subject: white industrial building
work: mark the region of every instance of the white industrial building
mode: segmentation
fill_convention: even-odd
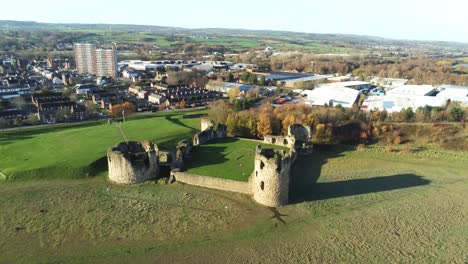
[[[329,86],[331,85],[327,85],[316,88],[313,90],[306,90],[301,94],[307,95],[306,104],[313,105],[322,106],[326,105],[330,106],[334,106],[341,105],[342,107],[351,108],[358,98],[360,92],[357,90],[337,85]]]
[[[437,97],[443,98],[447,100],[460,102],[463,106],[468,106],[468,86],[458,86],[448,85],[444,85],[440,87],[439,88],[440,92],[437,95]]]
[[[405,85],[410,80],[406,79],[392,78],[388,78],[374,77],[370,82],[375,85],[385,87],[387,88],[392,87],[397,87]]]
[[[447,104],[447,100],[443,98],[434,96],[415,96],[393,95],[386,95],[382,96],[369,96],[364,100],[360,109],[369,111],[372,110],[377,110],[381,111],[385,110],[388,112],[399,112],[403,109],[411,108],[415,110],[420,107],[430,106],[433,107],[443,107]]]
[[[387,90],[386,93],[388,95],[409,96],[431,96],[436,94],[437,92],[435,88],[433,86],[429,85],[402,85],[404,86],[395,87],[397,88]]]

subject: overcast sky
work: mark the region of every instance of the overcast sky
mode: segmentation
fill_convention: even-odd
[[[15,0],[1,2],[0,20],[15,20],[60,23],[104,23],[152,25],[197,28],[213,27],[228,28],[283,30],[316,33],[339,33],[380,36],[389,38],[452,41],[468,42],[468,0],[322,0],[318,1],[310,0],[283,0],[279,1],[253,0],[236,0],[232,1],[214,0],[167,0],[163,1],[151,0],[105,0]]]

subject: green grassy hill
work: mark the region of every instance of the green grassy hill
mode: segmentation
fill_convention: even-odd
[[[104,121],[100,123],[95,122],[80,124],[41,128],[7,132],[0,133],[0,172],[12,179],[20,179],[29,178],[33,179],[44,178],[77,178],[96,175],[107,171],[106,150],[124,140],[115,124],[110,126]],[[167,114],[130,120],[120,125],[129,140],[152,140],[162,147],[171,148],[176,141],[187,138],[191,138],[199,129],[199,118],[183,118],[192,114],[201,113],[204,111]]]

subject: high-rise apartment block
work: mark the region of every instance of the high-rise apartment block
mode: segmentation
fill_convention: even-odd
[[[96,46],[94,44],[90,44],[74,43],[75,60],[77,69],[79,73],[89,73],[94,74],[99,77],[104,76],[117,77],[118,73],[117,66],[117,51],[114,49],[96,49]]]

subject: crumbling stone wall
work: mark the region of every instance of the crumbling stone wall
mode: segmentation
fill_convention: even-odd
[[[287,136],[281,136],[268,135],[264,136],[264,142],[268,144],[282,146],[286,147],[291,148],[294,146],[295,142],[293,137]]]
[[[144,182],[144,181],[158,177],[159,172],[158,157],[158,146],[149,141],[144,141],[140,142],[132,141],[120,143],[107,151],[109,174],[109,180],[115,183],[122,184],[132,184]]]
[[[264,137],[264,143],[275,145],[287,147],[296,151],[300,155],[307,155],[311,154],[313,149],[313,145],[310,138],[310,127],[305,126],[301,124],[293,124],[288,127],[288,135],[284,136],[280,136],[268,135]]]
[[[215,127],[213,122],[211,121],[207,121],[206,119],[202,119],[201,121],[201,125],[202,131],[196,134],[193,138],[193,145],[195,146],[203,144],[212,140],[212,139],[219,138],[223,138],[227,136],[227,126],[222,124],[217,124]]]
[[[201,120],[201,131],[204,131],[210,128],[210,127],[214,127],[215,125],[215,124],[212,120],[205,118],[207,117],[202,117]]]
[[[290,174],[291,168],[296,158],[296,154],[292,149],[290,153],[283,151],[276,151],[272,149],[263,149],[259,144],[256,149],[254,171],[250,177],[251,190],[253,194],[253,199],[257,202],[266,206],[275,207],[288,204],[289,200],[289,190]]]
[[[181,182],[187,184],[204,187],[208,188],[221,190],[242,193],[247,194],[251,194],[251,189],[249,183],[245,182],[219,178],[190,174],[182,172],[176,171],[172,171],[172,174],[177,182]]]

